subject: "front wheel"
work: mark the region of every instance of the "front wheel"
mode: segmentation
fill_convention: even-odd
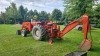
[[[21,34],[24,38],[25,37],[27,36],[27,32],[24,28],[21,32]]]
[[[16,35],[21,35],[21,31],[19,30],[17,30],[16,33]]]

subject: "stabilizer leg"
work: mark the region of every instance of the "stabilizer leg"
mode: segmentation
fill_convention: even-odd
[[[52,44],[53,40],[53,37],[50,37],[49,42],[49,44]]]

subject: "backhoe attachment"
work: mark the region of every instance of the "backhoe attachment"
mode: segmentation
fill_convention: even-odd
[[[82,18],[83,20],[82,19],[83,23],[83,27],[84,35],[84,39],[81,43],[79,47],[80,49],[85,50],[85,51],[90,49],[92,46],[92,39],[93,38],[89,39],[87,37],[89,31],[91,35],[91,31],[90,27],[91,29],[89,22],[88,16],[86,14],[82,16],[84,17]]]
[[[87,38],[88,32],[91,32],[90,27],[88,16],[89,15],[85,14],[82,16],[82,19],[76,20],[72,22],[63,29],[60,34],[59,37],[62,38],[62,36],[63,36],[74,28],[81,23],[83,24],[83,29],[84,35],[84,39],[80,45],[79,48],[83,50],[89,50],[92,46],[92,39],[89,39]]]

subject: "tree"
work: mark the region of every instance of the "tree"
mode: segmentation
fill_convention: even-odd
[[[16,24],[16,20],[18,17],[18,13],[16,5],[13,1],[11,4],[12,16],[12,18],[14,18]]]
[[[24,19],[24,21],[27,21],[28,17],[28,9],[27,8],[23,9],[25,10]]]
[[[34,14],[33,10],[29,10],[27,13],[27,17],[28,15],[27,21],[31,21],[29,20],[33,19]]]
[[[8,7],[4,9],[6,10],[5,13],[7,17],[6,18],[10,20],[7,21],[9,21],[11,20],[9,19],[13,17],[12,14],[13,16],[11,6]],[[13,21],[14,21],[14,20],[13,19]],[[9,23],[10,23],[11,22],[9,22]]]
[[[3,21],[1,17],[0,18],[0,24],[3,24]]]
[[[0,18],[2,19],[4,24],[5,24],[7,19],[6,18],[6,14],[3,12],[1,12]]]
[[[12,21],[10,22],[14,21],[12,22],[16,23],[16,21],[19,16],[19,14],[15,3],[13,2],[10,4],[12,5],[6,8],[4,9],[6,9],[5,14],[6,14],[6,18],[9,19],[8,22]]]
[[[48,19],[48,15],[46,11],[41,11],[39,14],[39,19],[42,20],[47,20]]]
[[[95,8],[94,9],[94,17],[93,21],[95,21],[96,27],[100,27],[100,4],[97,4]]]
[[[93,1],[95,0],[63,0],[64,2],[65,7],[64,12],[66,12],[67,18],[68,19],[74,19],[78,18],[84,14],[86,13],[87,14],[91,17],[93,13],[92,11]]]
[[[54,9],[52,12],[52,20],[56,20],[56,21],[61,19],[62,15],[62,12],[58,9]]]
[[[25,7],[25,13],[29,12],[28,11],[27,7],[26,9]]]
[[[62,17],[61,21],[68,23],[68,20],[66,12],[64,12],[62,13]]]
[[[34,15],[37,15],[38,17],[38,11],[36,10],[34,10]]]
[[[49,12],[48,14],[48,19],[51,20],[52,18],[52,16]]]
[[[27,10],[24,9],[23,5],[21,5],[18,10],[20,14],[20,16],[22,19],[22,21],[25,21],[25,15],[27,11]]]

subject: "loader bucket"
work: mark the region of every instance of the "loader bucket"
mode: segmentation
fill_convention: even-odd
[[[90,49],[92,46],[92,40],[84,39],[86,40],[83,40],[79,47],[81,49],[86,51]]]

